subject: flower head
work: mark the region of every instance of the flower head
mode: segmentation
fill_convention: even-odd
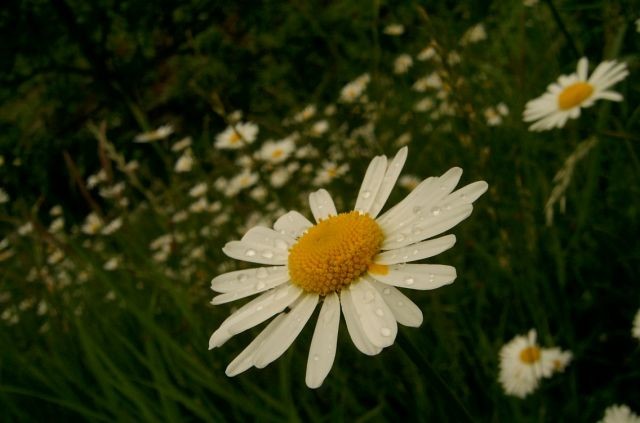
[[[627,405],[612,405],[605,410],[605,414],[603,418],[599,423],[640,423],[640,416],[636,415]]]
[[[311,388],[319,387],[331,369],[335,356],[340,316],[344,316],[348,332],[357,349],[368,355],[375,355],[393,344],[397,333],[397,324],[416,327],[422,323],[422,311],[395,287],[428,291],[450,283],[457,277],[455,267],[434,264],[406,264],[434,256],[454,246],[456,236],[450,235],[430,239],[448,230],[471,214],[473,202],[487,190],[487,183],[479,181],[454,191],[463,171],[455,167],[439,177],[432,177],[423,181],[402,201],[378,217],[394,186],[409,152],[405,146],[389,163],[386,156],[375,157],[368,167],[353,211],[338,214],[330,194],[324,188],[310,194],[309,201],[315,224],[296,211],[291,211],[278,218],[272,229],[260,226],[250,228],[240,241],[228,242],[222,250],[230,257],[266,266],[222,274],[212,280],[212,289],[220,294],[213,298],[212,304],[216,305],[258,294],[262,294],[240,308],[223,322],[210,338],[209,349],[220,346],[233,336],[273,318],[259,335],[226,368],[227,375],[234,376],[252,367],[263,368],[284,353],[302,330],[318,304],[322,304],[311,343],[307,364],[306,383]]]
[[[259,131],[259,127],[255,124],[250,122],[239,122],[234,125],[229,126],[221,133],[216,136],[216,140],[214,146],[219,149],[239,149],[244,145],[253,143],[255,140]]]
[[[499,380],[507,394],[522,398],[533,392],[538,386],[541,379],[551,377],[554,372],[563,372],[573,356],[569,351],[563,351],[558,348],[543,348],[538,345],[536,331],[532,329],[525,335],[517,336],[502,347],[500,354],[500,369]]]
[[[578,63],[576,73],[560,76],[557,82],[549,85],[545,94],[527,103],[524,113],[524,122],[535,122],[528,128],[532,131],[540,131],[563,127],[569,118],[574,119],[580,117],[581,109],[592,106],[596,100],[603,99],[614,101],[620,101],[624,98],[619,93],[609,90],[613,85],[622,80],[629,74],[625,63],[619,63],[615,61],[606,61],[599,64],[591,75],[587,78],[588,66],[587,58],[581,58]]]

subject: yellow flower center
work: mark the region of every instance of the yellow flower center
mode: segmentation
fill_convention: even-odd
[[[363,274],[373,263],[374,256],[378,253],[384,237],[381,229],[374,219],[368,215],[354,211],[327,218],[309,229],[289,251],[288,268],[292,282],[308,292],[324,295],[339,291],[350,284]]]
[[[558,105],[561,110],[567,110],[579,105],[580,104],[591,96],[593,92],[593,86],[585,82],[577,82],[565,88],[558,96]]]
[[[524,349],[520,352],[520,360],[527,364],[532,364],[538,361],[540,358],[541,353],[539,348],[536,346],[532,346]]]
[[[229,138],[230,145],[231,144],[235,144],[240,141],[241,141],[242,137],[234,130],[231,134]]]

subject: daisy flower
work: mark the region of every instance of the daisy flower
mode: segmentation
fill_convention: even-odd
[[[626,63],[619,63],[615,61],[606,61],[599,64],[589,78],[588,76],[588,62],[586,58],[580,58],[577,67],[577,72],[569,75],[561,75],[556,82],[549,85],[546,93],[540,97],[530,101],[526,105],[523,116],[525,122],[534,122],[528,129],[532,131],[540,131],[563,127],[569,118],[575,119],[580,116],[581,108],[586,108],[592,106],[596,100],[603,99],[614,101],[619,101],[623,99],[622,95],[608,89],[628,75]]]
[[[605,410],[605,414],[603,418],[599,423],[640,423],[640,417],[634,413],[632,411],[627,405],[612,405]]]
[[[257,157],[267,162],[276,164],[284,161],[292,154],[295,149],[295,136],[290,136],[278,141],[266,141],[261,148],[256,154]]]
[[[259,131],[259,127],[255,124],[250,122],[238,122],[233,126],[229,126],[221,133],[216,136],[216,140],[213,146],[219,149],[240,149],[243,145],[253,143],[255,140]]]
[[[563,351],[558,348],[541,348],[536,342],[537,334],[533,328],[525,335],[517,336],[502,347],[500,353],[500,364],[499,381],[507,394],[522,398],[533,392],[538,386],[541,379],[551,377],[554,372],[563,372],[573,356],[569,351]]]
[[[441,176],[425,179],[405,199],[378,217],[403,167],[408,150],[405,146],[389,163],[385,155],[374,158],[367,169],[353,211],[338,214],[330,194],[324,188],[310,194],[309,201],[315,224],[296,211],[291,211],[278,218],[272,229],[259,226],[250,228],[240,241],[227,242],[222,251],[230,257],[267,266],[230,272],[216,277],[211,282],[211,289],[222,294],[213,297],[212,304],[222,304],[260,293],[258,297],[247,303],[226,319],[210,338],[209,349],[219,347],[232,337],[272,318],[263,330],[227,367],[226,375],[234,376],[252,367],[262,368],[280,357],[294,341],[321,302],[321,307],[311,342],[306,371],[306,384],[311,388],[319,388],[329,372],[335,358],[340,315],[344,316],[348,332],[357,349],[368,355],[375,355],[393,344],[397,333],[397,324],[419,327],[423,319],[421,310],[395,287],[423,290],[434,289],[452,282],[456,277],[455,267],[434,264],[405,264],[434,256],[452,247],[456,239],[453,234],[429,239],[448,230],[471,214],[472,204],[488,188],[485,181],[477,181],[453,192],[462,174],[461,168],[453,168]]]

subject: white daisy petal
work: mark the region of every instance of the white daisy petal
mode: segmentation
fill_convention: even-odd
[[[221,294],[214,297],[211,302],[212,305],[217,305],[254,295],[256,294],[278,286],[290,280],[289,275],[287,274],[280,274],[275,277],[271,276],[267,273],[263,279],[257,278],[253,282],[253,283],[244,288]]]
[[[337,214],[336,208],[330,195],[325,189],[321,189],[317,191],[310,194],[309,198],[309,202],[311,210],[316,222],[321,222],[319,221],[329,217]]]
[[[334,361],[336,350],[340,317],[340,302],[337,294],[334,292],[325,296],[323,304],[318,317],[311,344],[308,358],[306,374],[306,383],[309,388],[317,388],[321,385],[328,374]]]
[[[241,241],[249,243],[252,243],[263,246],[265,248],[271,248],[282,251],[287,251],[295,242],[294,238],[266,227],[259,226],[255,226],[248,231],[242,238]]]
[[[220,346],[233,336],[257,325],[263,322],[283,310],[297,299],[301,295],[303,291],[295,285],[289,284],[285,284],[264,293],[243,306],[225,320],[217,330],[212,335],[209,342],[209,349],[215,348]]]
[[[225,372],[228,377],[233,377],[247,370],[253,366],[253,360],[255,353],[269,336],[285,317],[285,313],[281,313],[272,320],[260,333],[226,368]]]
[[[447,209],[439,206],[435,206],[429,210],[418,210],[415,217],[412,217],[405,226],[394,231],[393,235],[387,237],[384,241],[381,247],[382,250],[391,250],[401,248],[409,245],[440,234],[455,226],[470,215],[474,207],[469,204],[464,204],[453,208]]]
[[[359,191],[354,209],[363,213],[368,213],[373,204],[383,180],[387,166],[387,160],[386,156],[377,156],[370,162]]]
[[[414,192],[421,188],[420,192],[405,204],[400,203],[380,218],[378,222],[386,234],[392,234],[398,228],[405,225],[414,219],[418,219],[417,214],[418,211],[429,209],[434,206],[442,199],[451,193],[459,181],[462,174],[462,169],[458,168],[452,168],[440,177],[421,187],[421,183],[407,198],[411,197]]]
[[[420,290],[429,290],[438,288],[444,285],[452,283],[456,277],[456,270],[453,266],[430,264],[401,264],[389,266],[387,274],[368,273],[370,277],[385,284],[406,288]]]
[[[419,327],[423,321],[423,315],[419,307],[397,289],[391,286],[386,285],[374,280],[371,280],[371,284],[375,287],[391,310],[397,322],[405,326],[414,327]]]
[[[298,238],[308,229],[314,225],[305,217],[297,211],[290,211],[278,218],[274,224],[274,229],[279,232],[287,235],[293,238]]]
[[[351,291],[353,303],[361,321],[363,331],[371,343],[379,348],[383,348],[392,345],[397,334],[397,323],[393,314],[379,292],[365,279],[360,279],[350,285],[347,289]]]
[[[434,256],[452,247],[456,241],[456,237],[452,234],[411,245],[403,248],[383,252],[379,254],[374,258],[374,262],[378,264],[389,265],[416,261]]]
[[[244,261],[262,264],[277,265],[284,265],[287,263],[288,255],[288,251],[274,248],[268,248],[261,244],[247,242],[245,241],[231,241],[226,244],[222,250],[229,257]]]
[[[343,289],[340,293],[340,303],[347,327],[348,332],[356,348],[363,353],[370,356],[376,355],[381,352],[382,348],[376,346],[371,343],[366,335],[365,335],[360,318],[353,302],[351,290],[347,289]]]
[[[487,182],[483,181],[477,181],[461,188],[448,195],[441,203],[441,208],[453,208],[463,204],[471,204],[481,196],[488,188]]]
[[[211,281],[211,289],[217,292],[226,293],[245,289],[261,281],[265,283],[272,283],[272,279],[288,279],[288,270],[286,266],[274,266],[272,267],[262,267],[235,271],[223,274],[216,277]]]
[[[254,365],[258,368],[263,368],[281,356],[290,346],[299,334],[309,319],[315,308],[319,300],[319,296],[315,294],[304,294],[291,310],[272,332],[269,337],[256,352],[254,360]]]
[[[620,94],[616,92],[610,91],[601,91],[593,96],[597,99],[604,99],[612,101],[622,101],[624,97]]]
[[[577,72],[578,78],[582,81],[586,81],[587,79],[588,67],[588,61],[586,57],[582,57],[579,61],[577,67]]]
[[[374,202],[369,211],[369,215],[373,218],[375,218],[384,206],[398,178],[406,160],[408,152],[408,147],[404,147],[398,151],[398,152],[387,168]]]

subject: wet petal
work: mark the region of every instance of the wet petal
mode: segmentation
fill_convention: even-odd
[[[429,264],[396,264],[388,267],[387,274],[369,273],[369,276],[382,283],[399,287],[420,290],[429,290],[438,288],[444,285],[452,283],[456,277],[456,271],[455,267],[445,265]]]
[[[376,156],[371,162],[366,172],[360,189],[357,198],[354,210],[364,213],[368,213],[376,198],[386,172],[387,164],[387,160],[386,156]]]
[[[329,217],[337,214],[336,208],[330,195],[325,189],[321,189],[317,191],[310,194],[309,199],[310,206],[311,210],[316,222],[321,222],[319,221]]]
[[[328,374],[334,361],[336,350],[340,317],[340,302],[337,293],[331,293],[325,297],[315,328],[310,348],[307,365],[306,376],[306,383],[309,388],[317,388],[321,385]]]
[[[397,333],[397,324],[393,314],[378,291],[365,279],[361,279],[353,283],[347,289],[351,291],[353,303],[361,321],[362,327],[364,333],[372,344],[380,348],[388,347],[393,344]]]
[[[258,350],[255,355],[254,365],[258,368],[262,368],[280,357],[290,346],[299,334],[310,317],[314,310],[319,300],[319,296],[315,294],[303,294],[299,301],[293,306],[292,310],[287,313],[285,317],[272,332],[269,337]]]

